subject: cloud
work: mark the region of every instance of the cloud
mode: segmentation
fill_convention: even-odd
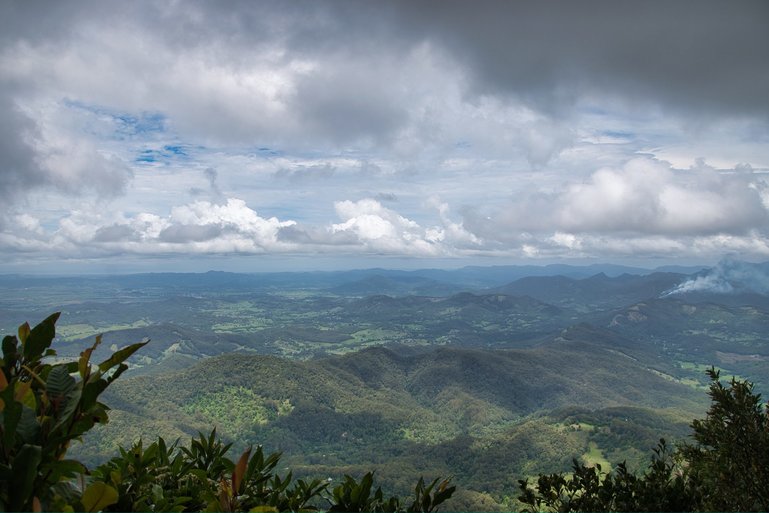
[[[686,170],[673,169],[669,164],[648,158],[635,158],[618,168],[602,168],[591,174],[584,182],[567,184],[558,191],[530,193],[516,199],[503,210],[498,210],[485,217],[479,212],[467,211],[467,220],[473,231],[491,239],[492,233],[527,232],[560,232],[566,234],[635,234],[669,236],[706,235],[726,234],[743,235],[755,230],[766,231],[769,215],[762,196],[767,186],[766,175],[736,170],[729,172],[718,171],[701,163],[696,167]],[[499,240],[507,240],[504,234]]]
[[[69,246],[79,246],[84,251],[128,252],[142,254],[191,253],[258,253],[286,250],[286,245],[278,240],[278,234],[281,229],[293,226],[295,221],[281,221],[274,217],[264,219],[239,199],[230,198],[220,204],[204,201],[199,201],[173,208],[167,218],[143,212],[129,218],[120,214],[120,219],[113,221],[77,212],[61,220],[58,230],[50,240]]]
[[[769,63],[769,56],[762,50],[769,45],[769,33],[764,29],[769,16],[769,5],[760,1],[741,2],[738,8],[719,1],[621,4],[607,0],[582,2],[530,3],[494,1],[477,5],[457,0],[443,2],[439,13],[426,4],[402,2],[397,11],[402,29],[437,40],[465,65],[473,87],[480,94],[514,94],[543,110],[561,110],[588,96],[602,96],[640,106],[651,105],[688,113],[769,118],[769,106],[765,100],[765,92],[769,87],[769,76],[764,71]]]
[[[16,195],[26,187],[33,186],[45,178],[45,174],[36,161],[36,154],[31,143],[37,132],[37,127],[34,121],[19,110],[10,97],[0,94],[0,116],[4,121],[0,125],[0,193],[5,201],[13,201]]]
[[[354,235],[358,243],[372,252],[390,254],[437,255],[442,252],[442,248],[433,242],[426,239],[424,230],[414,221],[402,216],[391,210],[382,206],[380,202],[373,199],[365,199],[357,201],[346,200],[333,203],[335,210],[342,222],[333,224],[330,229],[332,234],[342,234]]]
[[[113,197],[124,192],[133,174],[124,161],[112,154],[102,151],[87,138],[76,137],[52,123],[41,122],[33,119],[29,113],[18,107],[12,99],[0,93],[0,115],[4,120],[0,129],[0,192],[7,206],[24,199],[35,190],[49,188],[77,196],[95,194],[104,197]],[[50,118],[55,116],[46,112],[42,118]]]
[[[60,254],[173,254],[222,253],[377,254],[419,256],[499,255],[516,257],[710,255],[732,251],[764,256],[769,235],[769,102],[767,4],[748,0],[736,7],[715,1],[622,5],[609,1],[537,3],[445,1],[439,10],[417,2],[249,2],[128,2],[114,5],[85,0],[60,5],[22,2],[0,4],[0,185],[0,251],[9,256],[55,245]],[[180,206],[180,196],[199,200]]]
[[[296,17],[295,8],[269,3],[255,16],[252,4],[235,5],[237,23],[231,8],[203,3],[187,5],[181,13],[174,4],[119,7],[121,23],[106,27],[98,19],[84,14],[69,27],[9,43],[0,58],[9,80],[36,86],[22,100],[40,97],[67,98],[131,112],[158,112],[167,117],[168,127],[197,142],[212,145],[265,145],[304,150],[356,148],[412,156],[416,153],[456,144],[458,139],[470,139],[479,146],[508,132],[500,148],[520,147],[534,166],[541,166],[568,144],[568,131],[552,120],[508,124],[492,113],[501,107],[486,98],[470,98],[466,92],[466,69],[459,68],[455,59],[434,41],[412,35],[400,42],[389,34],[406,33],[398,28],[400,5],[383,8],[375,6],[340,7],[333,4],[302,4],[307,13]],[[168,29],[181,23],[188,27],[185,31]],[[366,31],[355,25],[365,21]]]
[[[327,180],[333,177],[336,171],[336,167],[327,162],[323,164],[303,165],[295,165],[292,167],[282,167],[274,173],[275,178],[286,179],[293,183],[297,183],[311,181],[322,181]]]
[[[389,192],[378,192],[374,198],[376,200],[380,202],[397,202],[398,198],[396,194]]]
[[[556,221],[559,227],[568,231],[624,231],[677,235],[727,233],[740,234],[752,229],[765,227],[769,218],[758,193],[751,186],[752,182],[763,183],[763,179],[747,174],[722,174],[704,165],[686,171],[674,170],[667,164],[646,159],[636,159],[629,162],[620,170],[602,169],[593,174],[588,183],[572,185],[563,195]]]
[[[32,232],[25,235],[2,234],[7,243],[13,240],[17,247],[27,246],[39,248],[45,246],[52,254],[67,257],[74,253],[93,254],[131,253],[144,255],[171,254],[285,253],[289,252],[324,253],[341,251],[345,253],[424,256],[447,256],[464,247],[479,246],[480,240],[449,219],[448,205],[436,202],[435,207],[440,213],[440,223],[426,228],[371,199],[335,201],[334,208],[341,222],[322,225],[299,225],[296,221],[261,217],[241,199],[229,198],[219,204],[201,200],[172,208],[167,217],[144,212],[130,216],[123,213],[100,213],[84,210],[74,211],[60,221],[57,231],[49,234],[41,228],[38,220],[30,216],[18,217],[17,226]]]
[[[213,202],[218,203],[222,202],[225,198],[217,183],[218,177],[218,173],[216,169],[212,167],[206,167],[203,172],[204,175],[209,184],[208,191],[197,187],[191,187],[189,190],[190,194],[194,196],[200,196],[206,194],[210,196]]]
[[[385,207],[376,199],[368,198],[357,201],[340,201],[334,203],[335,210],[342,222],[332,224],[330,228],[331,235],[336,236],[343,234],[353,238],[365,251],[384,254],[402,254],[416,256],[446,256],[457,255],[467,249],[478,249],[482,247],[482,241],[463,227],[461,223],[450,220],[448,205],[433,197],[427,203],[439,213],[439,224],[426,227]]]

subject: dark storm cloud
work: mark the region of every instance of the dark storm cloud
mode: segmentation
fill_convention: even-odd
[[[250,140],[284,136],[308,145],[331,144],[341,147],[361,142],[384,146],[411,121],[409,89],[414,85],[397,79],[414,71],[402,68],[409,52],[425,43],[460,67],[467,101],[482,95],[518,98],[546,114],[563,117],[574,103],[587,98],[614,101],[633,106],[661,106],[688,115],[731,115],[769,118],[769,51],[769,3],[762,1],[712,2],[644,2],[586,1],[515,2],[501,1],[470,2],[450,0],[439,2],[207,2],[128,2],[104,7],[102,3],[5,3],[0,9],[0,26],[5,43],[49,40],[65,44],[80,37],[80,27],[113,23],[162,43],[161,50],[181,55],[197,49],[214,63],[235,71],[248,69],[253,56],[271,55],[275,66],[308,59],[317,65],[295,77],[295,82],[278,96],[287,110],[283,116],[272,119],[252,101],[253,112],[246,117],[225,98],[216,96],[197,106],[195,92],[181,87],[177,106],[173,98],[148,100],[169,103],[178,125],[229,140]],[[541,167],[564,143],[559,142],[530,149],[532,164]],[[146,87],[164,90],[168,85],[149,83]]]
[[[387,139],[407,121],[407,113],[404,106],[399,104],[397,97],[391,97],[388,85],[382,82],[382,77],[371,70],[362,70],[355,66],[341,65],[341,69],[332,69],[327,72],[313,73],[303,78],[297,85],[296,94],[291,103],[297,112],[301,113],[303,124],[317,133],[320,138],[343,144],[349,141],[357,142],[361,139],[371,138],[377,143]],[[346,77],[340,81],[340,76]]]
[[[369,74],[376,71],[371,65],[384,55],[396,57],[424,41],[437,45],[462,64],[475,94],[516,95],[543,111],[556,112],[585,95],[610,95],[628,102],[648,102],[684,111],[769,117],[769,51],[769,3],[762,0],[673,2],[658,0],[643,2],[621,2],[610,0],[529,2],[448,0],[440,2],[273,2],[255,10],[252,2],[219,4],[212,2],[195,4],[205,15],[205,26],[195,25],[195,36],[232,34],[230,42],[247,44],[278,37],[291,53],[312,56],[344,53],[353,65],[367,60],[369,68],[360,72]],[[337,112],[333,84],[324,82],[300,95],[301,101],[317,105],[318,115],[334,118]],[[388,116],[374,110],[370,123],[397,123],[397,115]],[[359,128],[348,116],[340,132],[351,132]],[[191,37],[190,31],[170,30],[183,41]],[[367,90],[349,91],[366,101]]]
[[[710,112],[764,117],[769,116],[769,29],[769,3],[764,1],[628,2],[608,1],[513,2],[503,1],[469,2],[450,0],[439,4],[424,2],[402,2],[401,26],[437,39],[469,69],[473,86],[478,93],[521,95],[539,108],[551,110],[572,102],[578,95],[587,93],[615,95],[628,101],[649,101],[669,107]]]
[[[242,38],[274,32],[279,25],[281,39],[291,51],[306,55],[327,55],[343,51],[355,60],[356,53],[374,61],[383,54],[399,55],[414,45],[427,41],[444,49],[464,66],[475,94],[517,95],[543,111],[557,112],[586,94],[611,95],[629,102],[649,102],[687,111],[769,117],[769,51],[769,3],[762,0],[726,2],[720,1],[671,2],[667,1],[621,2],[610,0],[529,2],[448,0],[440,2],[284,2],[268,4],[269,9],[254,9],[250,1],[238,5],[214,3],[197,4],[206,15],[204,31],[233,30]],[[308,102],[319,100],[319,109],[334,117],[334,100],[323,95],[326,85],[305,97]],[[378,114],[371,121],[393,122],[392,118]]]

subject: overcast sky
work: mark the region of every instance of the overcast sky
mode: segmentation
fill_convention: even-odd
[[[0,271],[244,270],[403,266],[606,261],[639,263],[712,262],[725,255],[769,261],[769,1],[554,2],[156,1],[0,2]]]

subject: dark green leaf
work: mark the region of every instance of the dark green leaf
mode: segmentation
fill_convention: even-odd
[[[2,341],[3,358],[6,363],[7,364],[16,359],[18,341],[16,337],[11,335],[3,337],[3,343]]]
[[[110,356],[111,357],[99,364],[100,371],[104,372],[117,365],[123,362],[134,353],[149,342],[149,340],[145,340],[145,341],[128,346],[117,351]]]
[[[23,345],[23,352],[25,359],[34,361],[40,358],[45,350],[50,346],[55,336],[55,324],[60,315],[60,311],[51,315],[32,329],[29,334],[26,341]]]
[[[9,511],[27,511],[31,510],[32,495],[34,491],[34,485],[42,455],[42,451],[40,446],[32,445],[23,445],[12,462],[13,473],[13,477],[11,481],[11,489],[15,492],[10,496]]]
[[[57,365],[52,368],[48,376],[46,384],[46,392],[51,401],[57,398],[66,397],[76,386],[76,381],[70,374],[66,365]]]
[[[22,409],[20,418],[17,427],[17,433],[24,443],[31,443],[37,440],[40,430],[40,425],[37,419],[36,412],[29,407],[23,406]]]

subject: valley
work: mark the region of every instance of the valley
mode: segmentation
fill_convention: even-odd
[[[729,293],[704,290],[670,293],[719,269],[640,269],[557,266],[553,269],[504,267],[414,271],[371,270],[328,273],[233,274],[225,273],[63,277],[0,276],[0,327],[9,334],[24,320],[35,322],[55,310],[62,310],[55,345],[59,358],[72,358],[93,344],[95,334],[104,334],[96,355],[105,359],[115,349],[148,337],[152,341],[132,358],[130,369],[105,392],[104,401],[111,408],[109,425],[96,428],[71,449],[72,455],[93,466],[141,437],[187,438],[214,428],[239,451],[251,444],[263,444],[268,451],[283,451],[283,461],[299,475],[335,480],[374,469],[380,481],[398,493],[408,492],[415,475],[452,476],[459,489],[448,509],[494,510],[515,508],[516,480],[543,472],[568,471],[573,457],[604,467],[626,460],[631,468],[643,467],[659,437],[684,441],[692,418],[701,417],[707,406],[705,369],[715,366],[725,375],[750,379],[765,393],[769,384],[769,297],[736,284]],[[766,274],[766,264],[743,264],[753,271]]]

